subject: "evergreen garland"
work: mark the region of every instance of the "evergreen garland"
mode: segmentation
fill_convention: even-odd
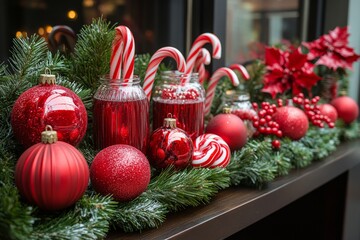
[[[165,220],[167,214],[186,208],[206,204],[221,190],[230,186],[247,185],[260,187],[280,176],[288,174],[291,169],[308,166],[312,161],[322,159],[335,151],[341,139],[351,139],[359,137],[359,124],[355,123],[350,126],[339,125],[334,129],[326,129],[311,128],[305,137],[298,141],[283,138],[279,151],[272,150],[270,138],[252,139],[240,150],[233,153],[230,164],[225,168],[205,169],[201,168],[197,169],[191,168],[180,171],[169,168],[153,176],[147,190],[134,200],[126,203],[115,202],[111,197],[97,195],[90,187],[83,197],[72,207],[61,212],[49,213],[27,204],[20,196],[14,184],[14,169],[17,160],[22,151],[13,138],[10,123],[11,110],[15,101],[22,92],[37,84],[38,77],[47,68],[57,75],[58,83],[71,89],[81,97],[88,110],[91,109],[92,96],[99,83],[99,75],[109,72],[109,61],[114,28],[102,19],[98,19],[82,29],[73,54],[67,57],[50,53],[44,40],[36,36],[28,38],[15,39],[9,62],[0,64],[0,186],[0,239],[103,239],[111,228],[120,229],[126,232],[140,231],[147,228],[158,228]],[[90,130],[80,147],[89,165],[97,152],[92,147]],[[255,80],[246,83],[252,93],[259,93],[260,79],[263,69],[255,61],[252,75]],[[150,54],[136,56],[135,65],[135,73],[143,80]],[[221,92],[230,86],[225,82],[217,93],[218,100],[222,98]],[[261,101],[261,94],[255,94],[255,101]]]

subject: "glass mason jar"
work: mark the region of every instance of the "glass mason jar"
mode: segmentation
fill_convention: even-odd
[[[205,91],[201,84],[198,81],[198,74],[196,73],[189,75],[182,74],[174,71],[166,71],[161,74],[161,79],[155,87],[152,99],[153,99],[153,130],[163,126],[164,119],[167,118],[170,113],[172,117],[176,119],[176,126],[187,132],[193,141],[204,132],[204,119],[205,97]]]
[[[125,81],[122,79],[110,79],[108,75],[101,78],[101,84],[94,95],[93,118],[93,125],[94,141],[96,149],[102,149],[115,144],[126,144],[137,148],[145,154],[147,149],[148,136],[149,132],[149,103],[145,93],[140,85],[140,79],[136,76],[132,79]]]
[[[227,104],[229,108],[230,106],[231,112],[231,113],[237,116],[241,119],[242,119],[247,129],[247,134],[248,138],[252,137],[255,131],[255,129],[252,125],[252,120],[253,116],[258,115],[252,106],[252,105],[250,101],[250,95],[246,92],[241,91],[237,92],[233,92],[227,93],[227,98],[228,100]]]

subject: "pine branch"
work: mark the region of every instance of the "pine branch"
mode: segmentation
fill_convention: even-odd
[[[19,193],[16,188],[12,184],[8,183],[0,182],[0,239],[29,239],[29,236],[32,231],[33,225],[35,219],[31,216],[33,211],[32,207],[24,206],[20,201]]]
[[[165,220],[166,214],[168,213],[168,209],[164,205],[159,202],[155,200],[149,199],[144,194],[130,202],[119,204],[117,211],[114,218],[112,219],[114,227],[119,227],[125,232],[129,232],[140,231],[147,228],[156,228],[160,226]]]
[[[136,56],[134,64],[134,75],[140,76],[139,77],[141,81],[141,85],[143,85],[143,81],[145,77],[146,73],[146,70],[151,58],[150,54],[141,54]]]
[[[313,160],[319,160],[326,157],[336,150],[337,146],[340,142],[339,138],[340,134],[340,133],[339,129],[335,128],[331,129],[329,128],[321,128],[313,127],[308,130],[308,131],[305,137],[304,137],[300,140],[313,154]]]
[[[201,204],[208,203],[213,196],[220,190],[229,186],[229,172],[222,168],[208,169],[204,168],[194,169],[187,169],[177,172],[170,168],[165,170],[159,175],[152,179],[151,183],[149,184],[148,189],[143,195],[149,199],[158,201],[168,207],[172,211],[177,211],[188,206],[197,206]]]
[[[313,160],[313,151],[303,144],[303,142],[295,141],[290,140],[289,138],[285,138],[282,142],[281,146],[280,151],[283,155],[290,159],[292,165],[296,168],[302,168],[308,166]]]
[[[39,71],[43,70],[42,62],[47,56],[47,44],[44,39],[36,35],[32,35],[31,37],[27,38],[15,38],[13,41],[13,46],[11,51],[11,56],[9,60],[9,64],[11,69],[11,73],[7,72],[7,75],[14,74],[14,79],[17,79],[19,81],[25,80],[30,81],[29,76],[38,75]]]
[[[271,158],[270,154],[272,150],[270,142],[266,141],[251,140],[239,151],[235,151],[232,156],[230,164],[227,166],[227,170],[230,172],[231,184],[234,185],[251,185],[260,186],[267,183],[274,179],[278,172],[278,168],[275,162]]]
[[[356,121],[350,124],[345,124],[342,120],[338,120],[336,124],[336,126],[339,130],[340,129],[340,138],[347,141],[356,139],[360,137],[360,123]]]
[[[37,223],[29,239],[40,239],[44,240],[49,239],[97,239],[105,237],[109,229],[109,221],[115,214],[117,203],[113,201],[111,197],[107,197],[96,195],[84,195],[82,199],[78,201],[73,209],[63,213],[59,216],[52,216],[44,217]]]
[[[113,26],[110,26],[110,23],[101,18],[93,20],[92,25],[87,25],[82,28],[78,36],[78,40],[74,48],[74,53],[68,61],[68,65],[70,69],[68,78],[77,82],[83,85],[94,93],[100,84],[99,76],[109,74],[110,64],[111,47],[114,36]]]

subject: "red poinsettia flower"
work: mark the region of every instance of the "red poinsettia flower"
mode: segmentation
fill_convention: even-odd
[[[292,90],[293,95],[296,95],[306,89],[310,91],[311,89],[321,78],[313,72],[314,65],[308,62],[307,55],[301,54],[299,50],[294,48],[288,51],[283,51],[279,49],[273,48],[266,48],[265,53],[265,61],[267,72],[264,77],[264,86],[262,90],[263,92],[267,92],[271,94],[274,99],[278,93],[283,93],[288,90]]]
[[[309,60],[314,60],[318,59],[316,64],[326,66],[334,71],[338,68],[348,69],[352,70],[353,63],[359,59],[360,55],[357,55],[354,51],[354,49],[348,46],[349,42],[348,41],[349,34],[348,31],[348,27],[341,28],[337,26],[336,28],[313,42],[303,43],[303,45],[309,49]]]

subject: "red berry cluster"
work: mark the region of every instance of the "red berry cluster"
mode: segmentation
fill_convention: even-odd
[[[245,120],[252,120],[253,117],[257,115],[256,114],[254,111],[246,109],[233,109],[231,113],[239,117],[240,119]]]
[[[261,134],[266,135],[273,135],[279,138],[281,138],[283,135],[282,131],[279,129],[279,125],[278,123],[274,121],[273,116],[276,111],[277,107],[275,104],[271,104],[268,102],[262,102],[261,105],[261,109],[259,109],[259,107],[257,103],[252,103],[253,107],[258,113],[258,115],[252,117],[252,122],[254,127],[257,130],[254,136],[257,136]],[[272,143],[273,148],[278,149],[279,149],[281,144],[279,140],[273,140]],[[278,104],[282,105],[282,102],[278,101]]]
[[[188,100],[195,100],[199,98],[200,94],[198,90],[192,88],[186,89],[181,89],[181,87],[179,86],[176,86],[172,87],[166,88],[162,90],[161,98],[164,99],[169,99]]]
[[[322,114],[321,114],[319,106],[316,104],[319,102],[320,98],[319,96],[315,96],[314,98],[310,99],[305,98],[303,94],[301,93],[292,98],[294,104],[300,105],[303,109],[308,118],[312,124],[321,128],[325,127],[324,126],[324,122],[332,129],[335,125],[334,121],[333,123],[330,118]]]

